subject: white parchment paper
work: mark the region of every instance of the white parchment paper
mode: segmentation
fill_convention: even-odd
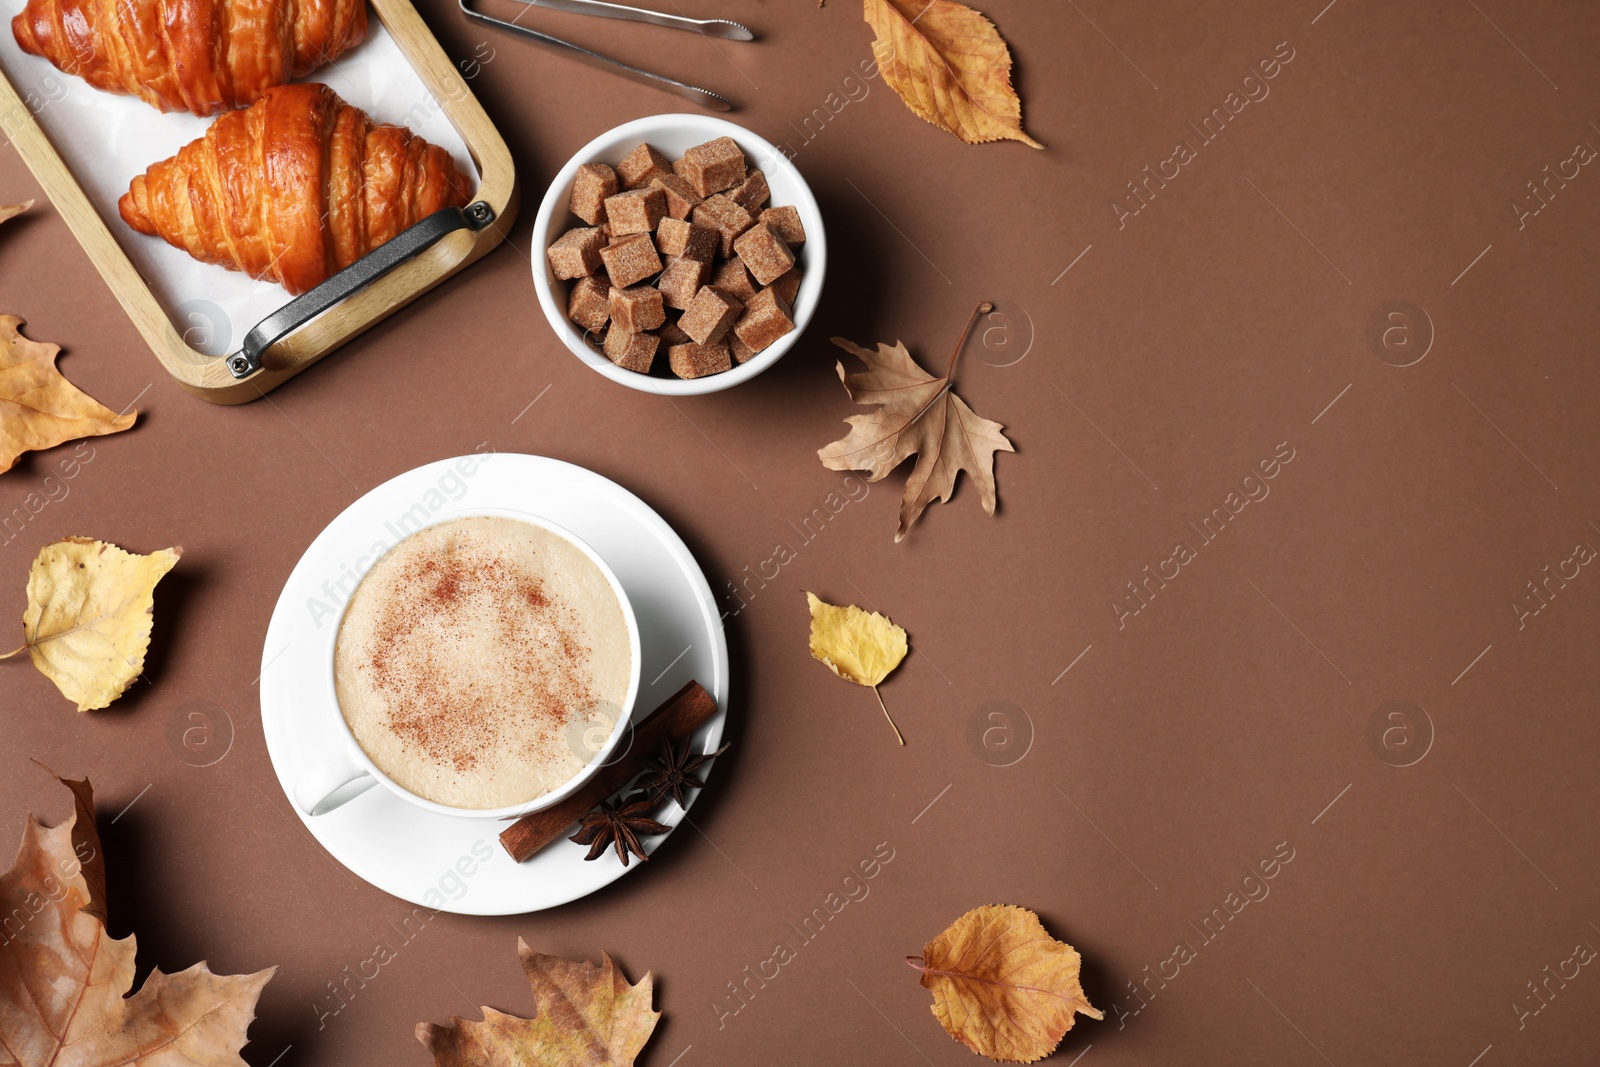
[[[109,228],[192,348],[215,356],[237,351],[250,327],[291,299],[280,286],[195,260],[160,239],[139,234],[124,224],[115,206],[134,176],[203,134],[210,121],[185,113],[162,113],[134,97],[101,92],[19,49],[7,25],[0,26],[0,68],[29,107]],[[366,111],[376,121],[400,124],[450,152],[466,175],[477,174],[462,139],[382,24],[372,16],[368,37],[360,46],[309,76],[330,86],[345,101]]]

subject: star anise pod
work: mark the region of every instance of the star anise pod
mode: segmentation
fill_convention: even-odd
[[[568,840],[591,847],[584,860],[593,860],[605,852],[608,845],[614,845],[617,856],[625,867],[629,865],[631,852],[644,862],[648,859],[639,837],[665,833],[671,829],[648,816],[658,803],[639,792],[617,801],[605,800],[581,818],[579,832]]]
[[[731,743],[726,743],[713,753],[700,753],[691,755],[691,741],[685,741],[680,747],[667,741],[657,759],[644,761],[647,768],[637,782],[638,790],[659,802],[669,796],[682,808],[687,808],[686,800],[689,790],[702,788],[704,782],[694,773],[704,764],[725,752]]]

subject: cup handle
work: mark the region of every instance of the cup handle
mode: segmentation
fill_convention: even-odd
[[[295,802],[306,815],[315,817],[331,812],[377,783],[367,770],[359,766],[346,755],[340,754],[325,760],[314,767],[299,779],[293,789]],[[344,788],[362,780],[367,780],[358,790],[348,790]]]

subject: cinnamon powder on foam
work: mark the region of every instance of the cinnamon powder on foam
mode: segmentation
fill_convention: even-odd
[[[370,590],[379,598],[367,628],[357,623],[357,642],[363,655],[347,658],[343,628],[340,635],[340,662],[355,666],[363,698],[380,702],[386,712],[381,730],[365,716],[345,710],[359,741],[383,770],[413,792],[459,806],[490,807],[531,799],[574,774],[584,761],[573,754],[564,731],[603,699],[620,700],[622,693],[597,693],[586,621],[519,558],[476,529],[456,533],[433,528],[434,541],[421,552],[402,553],[379,578],[385,588]],[[464,796],[511,785],[492,781],[518,761],[530,768],[544,767],[547,781],[530,795],[498,797],[499,803],[463,803]],[[510,519],[469,519],[446,524],[505,523],[554,538],[548,532]],[[438,790],[440,775],[412,766],[422,761],[458,780]],[[586,557],[579,557],[598,579],[604,578]],[[606,588],[619,620],[621,611]]]

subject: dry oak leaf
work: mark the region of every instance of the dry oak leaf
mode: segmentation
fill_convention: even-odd
[[[23,451],[48,449],[69,440],[123,431],[134,425],[136,413],[117,414],[76,388],[55,367],[59,346],[29,340],[18,332],[23,320],[13,315],[0,315],[0,474],[10,469]]]
[[[135,974],[135,938],[113,939],[91,909],[96,902],[85,874],[98,872],[103,886],[103,861],[92,823],[92,791],[88,783],[64,780],[78,800],[77,814],[53,829],[29,817],[14,867],[0,877],[0,913],[8,918],[0,945],[0,1065],[7,1067],[246,1067],[240,1055],[259,994],[276,968],[240,976],[214,975],[203,962],[175,975],[154,970],[137,993],[128,997]]]
[[[81,711],[102,709],[118,698],[142,671],[151,633],[154,587],[181,557],[181,546],[145,555],[130,553],[110,543],[74,536],[44,546],[31,566],[27,590],[28,604],[23,617],[25,645],[0,659],[28,651],[34,664]]]
[[[1089,1004],[1079,982],[1081,958],[1072,947],[1051,937],[1033,912],[1019,907],[989,905],[970,910],[926,946],[922,957],[907,957],[907,962],[922,972],[921,984],[933,992],[932,1011],[949,1034],[977,1053],[996,1061],[1031,1063],[1053,1052],[1080,1012],[1098,1020],[1104,1014]]]
[[[835,606],[822,601],[812,593],[806,592],[811,620],[809,643],[812,656],[829,667],[838,676],[862,686],[872,688],[901,745],[904,741],[876,687],[901,664],[908,652],[906,631],[881,614],[867,611],[855,606]]]
[[[1044,147],[1021,129],[1021,103],[1011,84],[1012,59],[1009,48],[992,23],[979,12],[954,0],[864,0],[864,17],[875,33],[873,52],[886,81],[916,115],[971,144],[1013,139],[1040,150]]]
[[[880,404],[875,412],[848,417],[851,432],[817,453],[828,469],[866,471],[870,482],[880,480],[914,453],[918,457],[902,495],[896,542],[902,541],[929,503],[950,500],[958,473],[964,469],[977,484],[985,511],[993,516],[997,503],[993,466],[997,451],[1015,451],[999,423],[979,417],[953,391],[952,382],[961,349],[959,344],[944,377],[934,378],[916,364],[903,344],[879,344],[876,351],[866,350],[840,337],[832,342],[867,363],[867,371],[848,374],[841,360],[835,367],[851,399],[858,404]],[[987,304],[981,305],[961,337],[963,343],[977,315],[993,308]]]
[[[535,996],[537,1014],[529,1020],[483,1007],[482,1023],[453,1016],[450,1025],[418,1023],[415,1036],[433,1055],[436,1067],[522,1067],[538,1063],[542,1067],[630,1067],[648,1040],[661,1014],[652,1010],[653,976],[648,972],[640,982],[631,985],[609,955],[603,953],[603,963],[577,962],[535,952],[519,937],[518,954]]]

